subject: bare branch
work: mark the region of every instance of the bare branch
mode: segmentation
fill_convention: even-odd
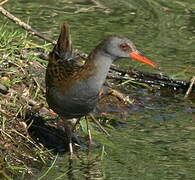
[[[30,32],[30,33],[39,37],[42,39],[43,39],[53,44],[56,44],[56,41],[48,37],[34,29],[29,25],[22,21],[18,18],[16,17],[1,6],[0,7],[0,11],[3,15],[7,17],[14,22],[20,26],[24,29]]]
[[[1,6],[7,2],[9,1],[7,0],[3,0],[5,1],[0,2],[0,6]]]
[[[193,76],[191,80],[191,82],[187,91],[184,97],[185,98],[187,98],[191,92],[193,88],[193,85],[195,85],[195,76]]]

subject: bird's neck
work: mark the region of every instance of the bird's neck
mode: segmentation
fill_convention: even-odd
[[[87,66],[93,64],[94,68],[94,70],[93,74],[88,80],[89,85],[90,85],[97,89],[98,90],[100,90],[102,86],[105,81],[107,75],[110,67],[113,61],[113,58],[107,54],[102,52],[103,51],[97,51],[94,53],[90,54],[88,61],[86,63]]]

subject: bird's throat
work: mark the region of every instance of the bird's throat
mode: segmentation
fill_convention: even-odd
[[[94,68],[93,69],[93,75],[88,78],[87,82],[89,86],[92,86],[98,90],[100,90],[102,86],[105,81],[107,75],[109,71],[109,69],[113,61],[114,60],[110,57],[105,55],[100,52],[99,53],[97,52],[94,56],[90,56],[90,58],[86,64],[88,67],[91,64],[93,64]]]

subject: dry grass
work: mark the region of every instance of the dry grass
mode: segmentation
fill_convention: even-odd
[[[26,122],[26,113],[32,109],[32,105],[36,104],[36,102],[45,103],[43,82],[44,80],[44,70],[46,62],[38,58],[34,53],[38,51],[46,51],[48,44],[40,47],[28,40],[26,35],[18,32],[5,32],[3,25],[0,29],[0,80],[1,86],[5,88],[5,91],[1,91],[0,96],[0,170],[0,176],[6,179],[9,179],[19,175],[21,177],[30,176],[47,162],[52,156],[44,147],[38,144],[29,136],[28,131],[29,126]]]

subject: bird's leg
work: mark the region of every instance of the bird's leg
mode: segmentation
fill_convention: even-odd
[[[81,118],[80,118],[78,119],[77,120],[75,124],[74,124],[72,129],[73,131],[73,133],[76,129],[76,127],[79,123]]]
[[[89,140],[88,152],[92,151],[91,150],[92,140],[91,131],[90,130],[88,120],[86,115],[85,117],[87,128]]]
[[[70,121],[66,119],[64,121],[64,126],[66,135],[68,140],[69,148],[70,156],[73,157],[73,151],[72,138],[73,134],[72,136],[72,126],[71,121]]]
[[[75,141],[77,145],[80,146],[83,144],[81,142],[75,133],[76,129],[76,127],[79,123],[81,118],[75,119],[77,118],[73,118],[72,120],[71,118],[72,130],[72,136],[74,143]]]
[[[90,113],[89,115],[94,123],[108,136],[110,136],[110,135],[104,127],[100,124],[98,120],[95,120],[97,119],[93,116],[94,115]]]

